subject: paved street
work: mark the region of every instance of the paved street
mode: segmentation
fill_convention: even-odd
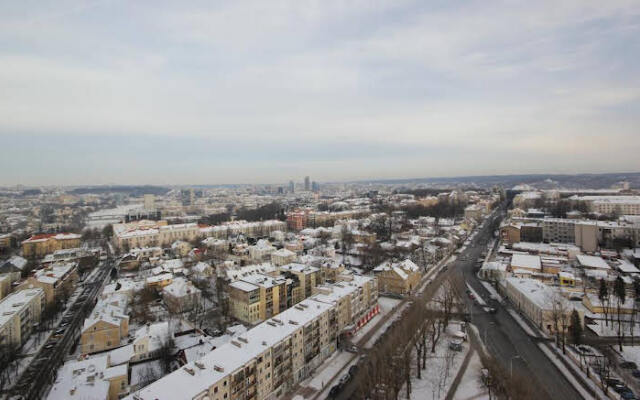
[[[537,346],[536,339],[529,337],[526,333],[501,305],[495,304],[499,311],[495,314],[486,313],[481,307],[473,305],[469,299],[465,297],[471,311],[471,321],[478,329],[483,340],[486,335],[486,345],[491,354],[495,356],[507,370],[513,365],[513,371],[531,379],[535,381],[534,387],[538,390],[536,394],[539,399],[582,399],[582,397],[569,383],[562,374]],[[463,274],[466,282],[479,294],[486,300],[490,300],[490,294],[477,278],[475,273],[474,264],[486,248],[487,241],[491,234],[487,228],[491,224],[485,224],[473,243],[468,246],[456,263],[455,272]]]

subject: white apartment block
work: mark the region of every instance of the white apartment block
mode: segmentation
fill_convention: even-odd
[[[19,291],[12,294],[0,301],[0,346],[8,345],[20,347],[27,340],[36,324],[40,322],[41,313],[44,308],[45,302],[45,296],[44,291],[40,288],[32,288]]]

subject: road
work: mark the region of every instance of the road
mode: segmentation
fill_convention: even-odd
[[[526,333],[501,305],[497,304],[498,312],[494,314],[486,313],[481,307],[473,305],[470,299],[465,298],[471,311],[471,321],[479,330],[482,337],[486,337],[486,345],[489,351],[505,368],[510,369],[513,365],[513,371],[526,377],[530,377],[533,381],[532,387],[536,390],[535,397],[540,400],[552,399],[578,400],[583,398],[565,378],[557,368],[546,356],[537,345],[536,339],[529,337]],[[500,208],[478,228],[474,239],[461,253],[456,262],[427,285],[425,292],[427,296],[435,294],[436,290],[446,278],[455,274],[462,274],[465,280],[476,292],[486,299],[490,299],[490,294],[482,284],[475,274],[475,266],[476,261],[486,249],[492,234],[490,230],[492,218],[504,218],[504,209]],[[355,380],[351,380],[334,399],[338,400],[348,400],[356,390]]]
[[[570,400],[583,398],[565,378],[557,368],[540,349],[535,338],[531,338],[502,306],[498,304],[491,304],[499,310],[494,314],[486,313],[481,307],[473,304],[470,299],[466,298],[471,311],[471,321],[478,329],[482,338],[490,353],[508,370],[513,366],[513,372],[532,379],[534,384],[532,386],[537,392],[535,397],[539,399],[557,399]],[[477,277],[474,265],[476,261],[486,249],[487,240],[491,234],[488,230],[490,223],[485,223],[480,229],[476,238],[461,255],[455,265],[455,273],[463,274],[465,281],[479,294],[487,301],[491,295]]]
[[[68,308],[63,316],[62,321],[68,323],[62,337],[59,338],[52,347],[45,345],[34,357],[32,362],[22,374],[13,389],[10,398],[15,399],[33,400],[43,398],[50,385],[55,381],[57,370],[62,364],[79,337],[86,316],[90,314],[93,309],[112,268],[113,262],[110,257],[108,260],[100,263],[98,267],[99,271],[94,274],[89,282],[85,281],[83,285],[83,290],[74,303]],[[52,339],[49,343],[54,343]]]

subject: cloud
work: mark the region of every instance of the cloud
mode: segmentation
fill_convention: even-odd
[[[183,158],[155,167],[177,182],[190,180],[195,171],[205,171],[199,182],[286,180],[291,170],[303,169],[329,180],[347,179],[345,170],[356,177],[470,174],[482,168],[488,172],[533,171],[543,168],[567,171],[578,167],[602,170],[635,168],[633,153],[640,146],[635,138],[639,116],[640,81],[634,56],[640,49],[640,9],[632,0],[606,3],[593,1],[492,3],[473,1],[460,3],[404,1],[303,1],[173,2],[133,3],[120,1],[19,3],[0,4],[0,132],[12,163],[24,165],[20,172],[3,178],[4,183],[41,183],[60,179],[28,160],[49,160],[21,145],[18,135],[58,143],[73,137],[65,149],[52,145],[57,159],[63,154],[70,172],[87,161],[81,153],[90,143],[108,140],[132,146],[151,141],[153,155],[170,157],[177,152]],[[115,148],[108,157],[137,170],[135,177],[100,161],[91,172],[81,176],[68,172],[65,179],[153,180],[152,159]],[[199,155],[197,146],[183,147],[180,143],[196,143],[209,150],[214,142],[228,149],[213,163]],[[244,164],[229,173],[217,174],[232,163],[230,155]],[[612,159],[598,158],[604,148],[620,155]],[[516,165],[497,162],[495,158],[514,161]]]

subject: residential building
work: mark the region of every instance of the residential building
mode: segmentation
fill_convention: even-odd
[[[28,262],[24,257],[14,256],[0,264],[0,274],[9,274],[12,282],[19,280],[25,271],[28,265]]]
[[[11,291],[11,283],[12,283],[10,274],[0,274],[0,300],[7,296]]]
[[[288,304],[288,285],[287,280],[279,276],[275,277],[258,273],[254,273],[242,277],[238,280],[230,283],[227,288],[229,297],[229,305],[231,314],[237,319],[250,324],[254,324],[279,314],[287,308]]]
[[[172,283],[162,288],[162,295],[165,303],[170,312],[176,313],[180,313],[193,310],[196,307],[201,303],[201,291],[190,282],[184,278],[175,278]]]
[[[283,265],[278,267],[278,271],[293,282],[287,287],[288,293],[287,297],[288,303],[288,307],[291,307],[304,299],[312,295],[314,287],[322,283],[321,278],[321,274],[319,268],[302,264],[292,263],[291,264]]]
[[[129,316],[124,312],[125,307],[123,304],[118,306],[105,302],[99,302],[89,317],[85,319],[80,338],[81,352],[84,354],[90,354],[119,347],[123,338],[128,337],[129,323]]]
[[[169,321],[164,321],[152,324],[148,323],[144,326],[140,328],[135,332],[133,342],[133,351],[134,353],[131,358],[131,362],[137,362],[155,358],[158,358],[161,354],[163,348],[168,345],[171,339],[171,334],[169,330]]]
[[[274,266],[280,266],[292,263],[296,260],[297,256],[295,252],[283,248],[278,250],[271,253],[271,261]]]
[[[582,324],[584,324],[584,310],[580,307],[575,307],[563,297],[558,290],[533,279],[525,279],[510,277],[505,279],[506,293],[516,309],[520,311],[525,315],[539,328],[545,332],[551,334],[556,332],[555,322],[553,315],[559,310],[564,310],[564,317],[568,322],[570,319],[570,315],[574,309],[578,312]],[[563,306],[560,309],[557,305],[554,312],[554,302],[562,302]]]
[[[374,268],[374,273],[378,281],[379,290],[384,293],[407,294],[414,290],[420,282],[422,275],[421,269],[414,263],[411,260],[407,259],[398,263],[394,263],[387,261]]]
[[[74,360],[66,362],[58,371],[56,375],[56,380],[48,394],[47,400],[80,400],[93,399],[116,400],[128,393],[128,364],[113,365],[109,354],[101,356],[78,361]]]
[[[47,254],[62,249],[66,249],[79,247],[81,239],[81,235],[72,233],[58,233],[56,234],[40,234],[31,236],[30,238],[22,242],[22,251],[24,257],[42,257]]]
[[[336,299],[330,299],[326,302],[314,296],[303,301],[275,317],[271,318],[212,351],[197,361],[191,362],[161,379],[142,389],[135,396],[130,396],[128,400],[153,400],[161,398],[179,398],[221,400],[253,399],[258,400],[281,398],[300,381],[309,377],[312,372],[337,349],[338,319],[335,313]]]
[[[39,287],[45,292],[46,306],[51,306],[61,299],[68,299],[75,289],[79,277],[77,271],[77,263],[57,263],[35,271],[33,275],[28,278],[15,288],[21,290],[27,288]]]
[[[41,314],[45,304],[44,291],[39,288],[32,288],[13,293],[0,301],[0,346],[6,345],[19,347],[27,340],[36,325],[40,322]]]

